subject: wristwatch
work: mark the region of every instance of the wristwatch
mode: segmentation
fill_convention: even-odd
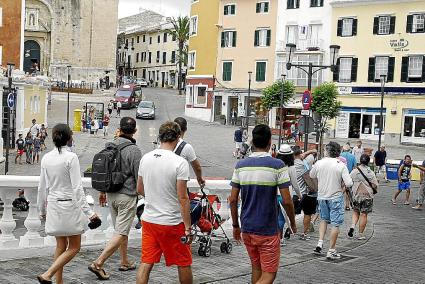
[[[232,227],[235,228],[240,228],[239,224],[232,224]]]

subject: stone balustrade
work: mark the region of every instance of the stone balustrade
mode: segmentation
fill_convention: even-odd
[[[0,220],[0,250],[35,248],[55,245],[55,241],[54,237],[48,236],[44,237],[40,233],[42,230],[42,223],[39,216],[37,201],[37,191],[39,180],[39,176],[20,176],[2,175],[0,178],[0,198],[4,204],[3,214]],[[113,235],[113,228],[111,224],[109,210],[100,207],[98,200],[99,192],[91,188],[91,178],[83,178],[83,185],[87,194],[92,196],[94,200],[93,210],[101,217],[103,225],[95,230],[87,230],[82,239],[84,245],[103,244]],[[15,237],[16,222],[12,214],[12,203],[17,197],[17,190],[24,189],[26,198],[29,202],[29,209],[24,224],[26,230],[25,234],[19,237]],[[218,195],[221,201],[221,205],[219,212],[223,219],[228,219],[230,215],[227,198],[230,194],[230,188],[229,181],[225,180],[212,180],[206,182],[205,193]],[[133,225],[129,238],[134,239],[140,238],[141,234],[141,230],[136,230]],[[196,180],[191,180],[188,185],[191,191],[198,191],[199,187]],[[225,229],[231,229],[231,222],[225,222]]]

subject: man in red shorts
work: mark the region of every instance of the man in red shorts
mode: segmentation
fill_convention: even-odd
[[[139,168],[138,187],[138,193],[145,197],[145,206],[142,218],[142,260],[137,275],[137,284],[143,284],[148,283],[150,273],[155,263],[159,263],[162,255],[164,255],[166,266],[177,265],[180,283],[189,284],[193,282],[192,269],[191,271],[192,258],[190,246],[191,239],[190,234],[191,221],[190,216],[190,203],[187,191],[187,183],[189,175],[189,165],[187,161],[173,152],[181,135],[180,127],[174,122],[165,122],[159,129],[160,148],[146,154],[141,160]],[[181,238],[186,236],[188,240],[185,244],[181,242]]]
[[[252,283],[273,283],[278,270],[280,258],[280,243],[278,223],[278,215],[277,190],[279,190],[283,199],[283,205],[291,222],[292,230],[296,233],[295,217],[293,204],[289,189],[289,180],[288,169],[281,160],[273,158],[269,153],[271,145],[271,129],[266,125],[257,125],[252,132],[252,141],[255,151],[246,159],[239,161],[236,166],[231,183],[232,189],[230,200],[230,205],[233,223],[233,235],[235,240],[239,242],[243,240],[250,258],[252,266]],[[241,192],[241,228],[239,224],[238,211],[237,207],[239,196]]]

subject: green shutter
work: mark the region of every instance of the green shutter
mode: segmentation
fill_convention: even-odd
[[[232,77],[232,62],[224,62],[223,65],[223,81],[231,81]]]
[[[267,31],[266,46],[270,46],[271,44],[271,30],[267,30]]]
[[[264,5],[264,11],[266,14],[269,10],[269,2],[265,2]]]
[[[259,32],[257,29],[255,32],[254,41],[254,45],[255,47],[259,46]]]
[[[231,5],[231,10],[230,14],[232,15],[236,15],[235,14],[236,5]]]
[[[229,13],[228,8],[230,7],[226,5],[225,7],[224,5],[224,15],[228,15]]]
[[[257,62],[256,69],[256,81],[259,82],[263,82],[265,81],[266,69],[266,62]]]
[[[225,36],[224,32],[221,32],[221,47],[225,47]]]
[[[261,11],[261,3],[256,3],[256,13],[260,13]]]
[[[231,32],[233,33],[233,36],[232,47],[236,47],[236,42],[237,32],[235,31]]]

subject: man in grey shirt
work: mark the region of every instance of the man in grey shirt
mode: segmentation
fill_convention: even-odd
[[[130,117],[123,117],[120,122],[119,134],[112,143],[119,145],[130,142],[132,143],[121,150],[121,170],[126,178],[122,189],[117,192],[111,193],[101,193],[99,199],[101,206],[105,205],[107,199],[111,213],[111,217],[115,232],[112,238],[108,243],[106,247],[98,258],[89,266],[89,270],[95,274],[101,280],[107,280],[111,276],[102,268],[107,259],[119,249],[121,257],[121,265],[119,269],[121,271],[135,270],[136,266],[134,262],[130,262],[127,255],[128,237],[136,212],[137,202],[137,183],[139,166],[142,155],[133,136],[136,132],[136,121]]]

